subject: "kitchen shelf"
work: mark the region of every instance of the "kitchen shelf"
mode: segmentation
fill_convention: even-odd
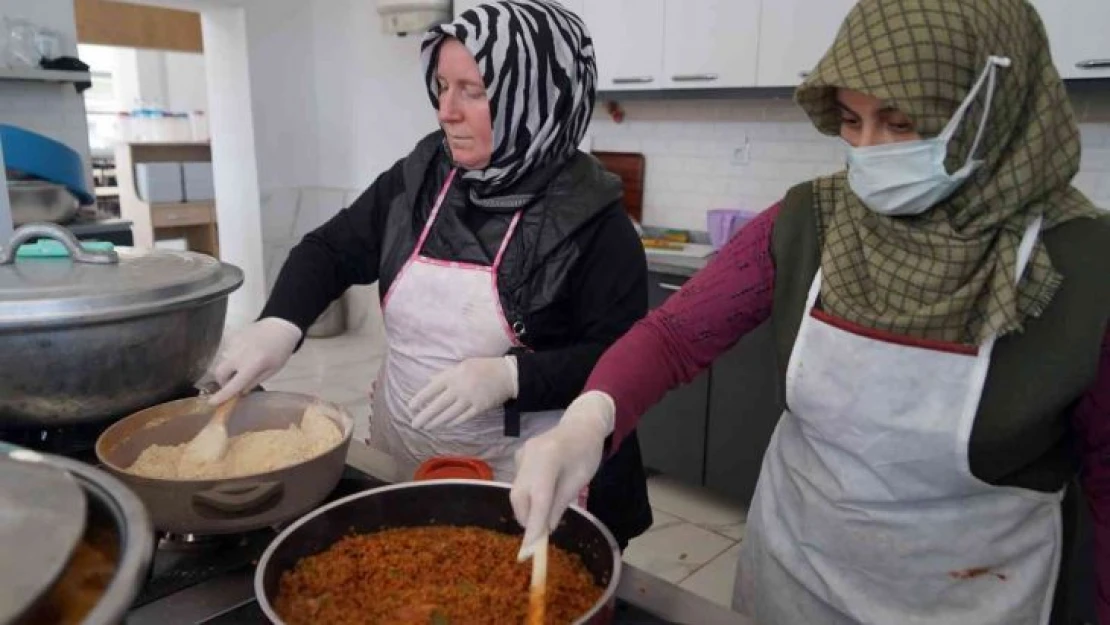
[[[0,81],[21,81],[63,83],[72,83],[90,81],[92,76],[89,72],[53,70],[34,68],[0,68]]]
[[[185,239],[189,250],[203,253],[219,258],[217,213],[214,201],[193,201],[169,203],[149,203],[139,197],[136,191],[134,166],[138,163],[181,162],[211,162],[211,151],[208,143],[187,142],[183,143],[139,143],[121,144],[116,147],[115,163],[119,192],[121,217],[133,223],[132,229],[136,248],[152,249],[158,240]]]

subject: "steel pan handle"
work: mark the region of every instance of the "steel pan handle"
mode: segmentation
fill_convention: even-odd
[[[283,490],[283,485],[280,481],[220,484],[210,489],[193,494],[194,505],[198,504],[207,506],[222,512],[234,514],[241,514],[254,511],[274,498],[280,496]]]
[[[116,264],[120,261],[118,254],[114,251],[92,251],[84,249],[78,240],[68,229],[52,223],[32,223],[18,228],[13,234],[7,246],[0,249],[0,265],[14,264],[19,247],[33,239],[44,238],[55,240],[63,245],[74,262],[93,264]]]

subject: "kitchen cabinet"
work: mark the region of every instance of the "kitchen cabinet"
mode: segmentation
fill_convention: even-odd
[[[643,415],[637,428],[645,466],[695,486],[703,486],[709,385],[710,372],[705,372],[689,384],[672,390],[656,405]],[[649,307],[656,308],[684,282],[685,278],[652,273],[649,276]]]
[[[713,363],[712,367],[689,384],[672,390],[642,417],[637,428],[645,466],[692,485],[706,487],[745,506],[750,503],[762,464],[762,459],[782,410],[778,396],[778,370],[773,336],[769,323],[765,323],[745,337]],[[657,308],[688,279],[680,276],[651,271],[649,275],[649,303],[651,308]]]
[[[604,91],[657,89],[663,84],[663,47],[660,43],[663,37],[666,14],[666,0],[588,0],[585,5],[583,17],[593,39],[599,75],[598,89]]]
[[[757,56],[760,24],[759,20],[761,0],[666,0],[663,42],[663,86],[671,88],[721,88],[750,86],[756,84]]]
[[[219,243],[216,205],[212,200],[163,203],[150,203],[139,195],[134,165],[144,163],[211,162],[211,149],[207,143],[124,143],[117,145],[115,159],[118,181],[121,217],[131,222],[135,247],[153,249],[157,241],[184,239],[189,250],[219,258]]]
[[[767,0],[758,21],[758,66],[755,84],[762,86],[795,86],[812,70],[831,45],[843,20],[855,4],[855,0],[772,0]]]
[[[599,91],[743,87],[755,85],[761,0],[589,0],[585,3],[584,18],[594,39],[599,71]]]
[[[760,471],[763,457],[782,411],[777,390],[779,382],[774,341],[769,323],[764,323],[746,336],[714,363],[709,398],[705,480],[706,487],[746,506],[750,503]]]
[[[1110,28],[1110,0],[1031,0],[1041,16],[1048,35],[1054,61],[1062,77],[1071,79],[1110,78],[1110,37],[1107,33]]]

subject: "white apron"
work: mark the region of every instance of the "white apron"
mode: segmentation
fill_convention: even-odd
[[[787,371],[787,407],[766,452],[737,572],[734,605],[763,625],[821,624],[1031,625],[1048,623],[1061,556],[1062,534],[1060,506],[1063,494],[990,486],[971,475],[968,454],[970,436],[990,362],[993,337],[969,355],[948,344],[906,341],[901,344],[869,337],[812,309],[822,284],[819,270],[810,289],[807,305]],[[1026,232],[1019,251],[1017,276],[1023,273],[1040,228],[1039,218]]]
[[[496,481],[511,481],[515,474],[514,452],[526,439],[554,427],[562,411],[521,414],[520,437],[504,437],[504,411],[500,408],[482,414],[458,426],[427,431],[412,429],[408,402],[435,375],[469,358],[501,357],[519,343],[503,313],[498,293],[497,276],[503,254],[520,220],[520,212],[513,216],[491,267],[422,257],[422,249],[456,174],[453,170],[445,183],[409,260],[396,277],[382,303],[387,353],[374,386],[370,430],[370,445],[392,456],[397,468],[393,480],[410,480],[421,462],[436,456],[464,456],[480,458],[491,466]]]

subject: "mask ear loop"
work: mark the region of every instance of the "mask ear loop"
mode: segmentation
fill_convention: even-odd
[[[996,89],[997,77],[997,68],[1007,68],[1011,65],[1011,61],[1008,57],[990,56],[988,60],[987,75],[987,93],[985,102],[978,129],[969,153],[969,161],[973,161],[985,132],[988,119]]]
[[[949,121],[940,136],[946,144],[950,141],[960,123],[985,83],[988,83],[988,90],[978,129],[964,166],[967,166],[974,161],[974,157],[985,133],[986,123],[989,117],[996,84],[996,67],[1009,67],[1011,63],[1009,57],[995,56],[988,56],[988,63],[965,99]]]

